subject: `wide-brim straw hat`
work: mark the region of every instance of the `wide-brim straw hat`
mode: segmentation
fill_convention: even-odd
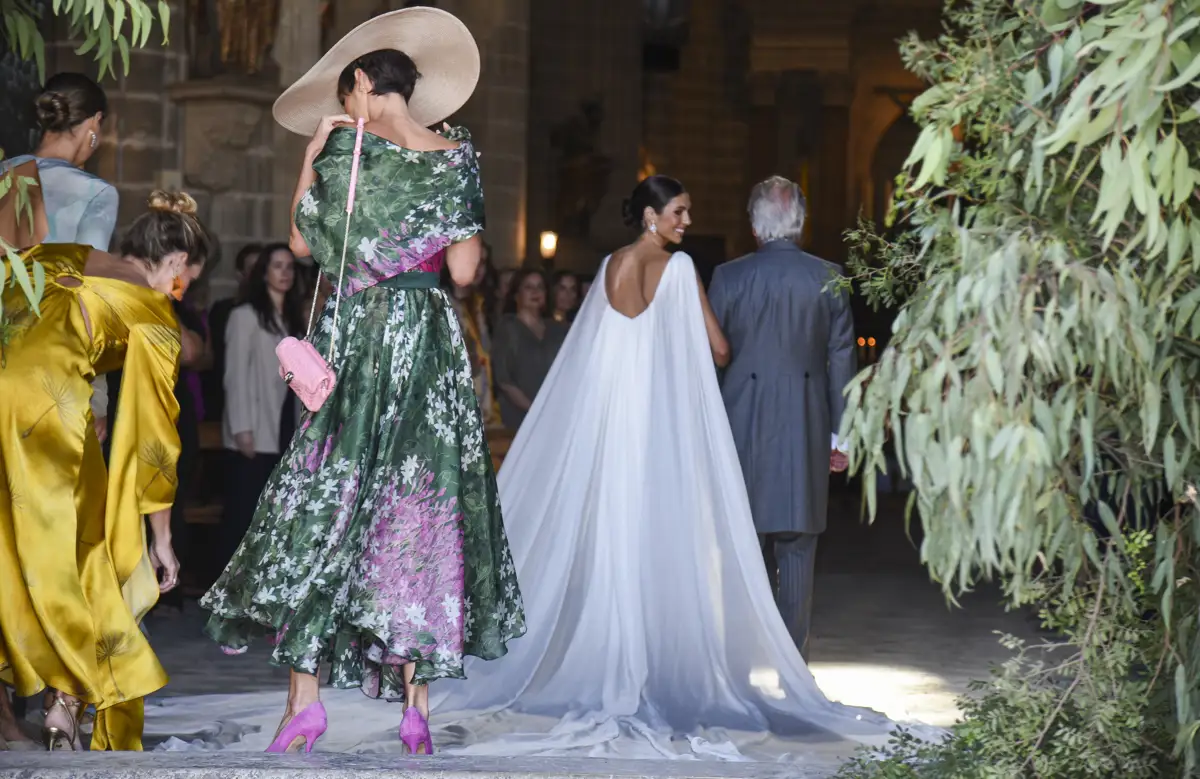
[[[323,117],[346,113],[337,95],[338,78],[345,67],[360,57],[376,50],[391,49],[402,51],[412,59],[421,75],[408,102],[408,109],[414,120],[426,127],[436,125],[462,107],[473,93],[480,74],[480,57],[477,44],[467,27],[452,14],[436,8],[414,7],[381,14],[361,24],[342,38],[305,74],[280,95],[272,109],[277,122],[289,131],[303,135],[312,135]]]

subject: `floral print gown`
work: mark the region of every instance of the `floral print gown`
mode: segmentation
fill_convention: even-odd
[[[231,563],[200,604],[212,612],[205,631],[228,651],[241,651],[256,633],[272,638],[274,663],[312,674],[324,663],[334,687],[360,687],[371,697],[402,698],[401,665],[413,663],[418,684],[445,677],[462,678],[464,654],[490,659],[504,655],[507,642],[525,633],[524,616],[463,337],[450,299],[436,286],[448,246],[483,230],[483,204],[476,155],[465,130],[453,129],[446,136],[460,144],[454,150],[421,152],[404,149],[376,136],[365,134],[336,330],[335,389],[318,412],[307,414],[262,495],[252,524]],[[337,283],[355,130],[335,129],[314,165],[318,180],[297,206],[296,224],[326,276]],[[323,356],[328,356],[337,296],[330,296],[311,340]]]

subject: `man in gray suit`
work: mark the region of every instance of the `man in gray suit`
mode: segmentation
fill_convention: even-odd
[[[817,538],[825,529],[830,472],[844,472],[848,462],[837,436],[845,403],[843,392],[855,373],[853,322],[847,292],[830,288],[839,268],[798,248],[806,213],[805,197],[797,184],[781,177],[772,177],[753,188],[748,209],[759,251],[717,267],[709,291],[711,305],[729,341],[733,358],[722,379],[722,392],[776,600],[789,631],[807,660]]]

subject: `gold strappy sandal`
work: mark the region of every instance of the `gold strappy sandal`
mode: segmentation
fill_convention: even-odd
[[[62,750],[68,747],[72,752],[80,749],[78,732],[79,728],[78,713],[82,706],[82,701],[76,701],[76,708],[73,712],[70,704],[60,695],[56,695],[53,703],[48,711],[47,715],[55,709],[61,707],[66,714],[70,725],[70,732],[65,732],[57,727],[45,725],[42,732],[44,745],[48,751]]]

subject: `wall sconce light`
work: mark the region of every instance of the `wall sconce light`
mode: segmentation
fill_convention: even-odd
[[[539,245],[541,257],[546,260],[550,260],[554,258],[557,250],[558,237],[556,233],[552,231],[545,231],[540,234],[540,240]]]

